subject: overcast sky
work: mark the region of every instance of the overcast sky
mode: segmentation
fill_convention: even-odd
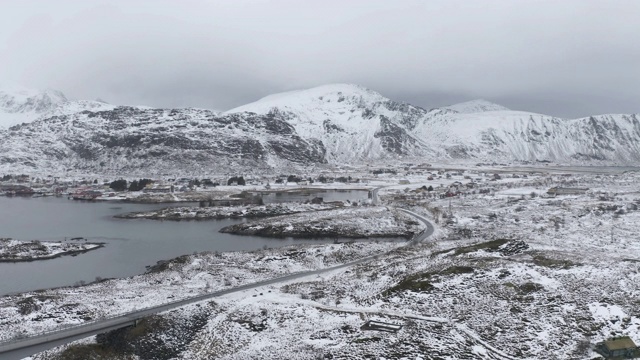
[[[72,98],[87,99],[102,98],[112,103],[164,107],[200,107],[224,110],[247,103],[272,93],[332,83],[358,83],[389,97],[428,108],[479,98],[490,100],[511,108],[567,117],[585,116],[590,114],[640,112],[640,0],[490,1],[426,1],[323,0],[313,1],[225,1],[123,0],[119,1],[81,0],[0,0],[0,85],[60,89]]]

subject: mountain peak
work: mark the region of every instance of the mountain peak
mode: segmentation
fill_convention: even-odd
[[[32,121],[42,115],[51,111],[68,102],[66,96],[60,91],[52,89],[36,90],[23,87],[9,87],[0,89],[0,128],[7,127],[21,123]]]
[[[341,93],[345,95],[360,95],[381,96],[380,94],[363,86],[354,84],[344,83],[336,83],[332,84],[327,84],[305,89],[296,90],[278,93],[267,96],[257,101],[276,99],[296,95],[300,95],[309,96],[318,95],[320,96],[335,93]]]
[[[14,88],[0,89],[0,110],[7,113],[42,113],[48,111],[61,104],[68,101],[65,95],[60,91],[52,89],[37,90],[19,87]]]
[[[451,105],[443,108],[450,109],[456,111],[460,113],[475,113],[493,111],[509,111],[510,109],[498,104],[482,99],[478,99]]]
[[[49,88],[42,90],[38,90],[21,87],[5,87],[0,90],[0,129],[23,123],[32,122],[36,120],[48,117],[70,114],[87,110],[92,111],[98,111],[111,110],[116,107],[105,102],[84,100],[70,101],[61,91]]]
[[[323,104],[333,103],[335,105],[343,103],[347,99],[369,102],[387,101],[388,99],[376,92],[360,85],[340,83],[329,84],[301,90],[297,90],[278,93],[266,96],[252,103],[241,106],[227,111],[226,113],[233,113],[247,111],[252,112],[263,113],[274,107],[290,110],[305,105],[303,104],[316,106]]]

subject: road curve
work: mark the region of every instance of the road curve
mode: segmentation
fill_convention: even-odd
[[[420,221],[426,225],[426,229],[413,238],[410,243],[415,244],[421,242],[425,240],[432,235],[435,230],[431,222],[423,216],[416,213],[412,211],[404,209],[397,209],[416,218]]]
[[[7,360],[18,360],[57,346],[98,334],[133,325],[139,320],[150,315],[166,311],[190,304],[211,299],[232,293],[248,290],[255,288],[328,272],[364,263],[375,259],[384,254],[378,254],[359,259],[348,263],[328,268],[290,274],[284,276],[205,294],[170,303],[128,313],[121,316],[63,329],[31,337],[8,341],[0,344],[0,359]],[[406,246],[410,246],[423,241],[434,233],[434,226],[425,217],[405,209],[397,209],[403,212],[415,217],[426,225],[426,229],[414,237]],[[377,200],[377,188],[373,196]]]

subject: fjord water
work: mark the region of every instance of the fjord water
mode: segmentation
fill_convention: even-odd
[[[115,202],[85,202],[52,197],[38,198],[0,197],[0,236],[23,240],[63,241],[75,237],[85,237],[91,242],[104,242],[106,247],[75,256],[65,256],[54,259],[29,262],[0,263],[0,295],[29,291],[39,289],[72,285],[80,281],[90,282],[99,277],[105,278],[130,276],[143,273],[146,265],[154,265],[157,261],[202,251],[238,251],[259,249],[265,246],[275,247],[304,242],[329,242],[333,239],[316,240],[276,239],[218,233],[218,229],[244,220],[170,221],[115,219],[114,215],[136,211],[147,211],[169,206],[165,204],[138,204]],[[367,191],[350,191],[331,196],[350,200],[366,198]],[[290,196],[295,199],[295,194],[278,196],[279,200]],[[182,206],[194,204],[174,204],[171,206]]]

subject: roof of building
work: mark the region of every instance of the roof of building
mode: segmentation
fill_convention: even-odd
[[[630,337],[626,336],[623,337],[617,338],[616,338],[604,341],[604,344],[606,348],[610,351],[628,349],[635,349],[636,347],[635,343],[633,341]]]
[[[574,191],[587,191],[590,189],[588,188],[581,188],[563,187],[553,187],[549,189],[552,190],[557,190]]]

